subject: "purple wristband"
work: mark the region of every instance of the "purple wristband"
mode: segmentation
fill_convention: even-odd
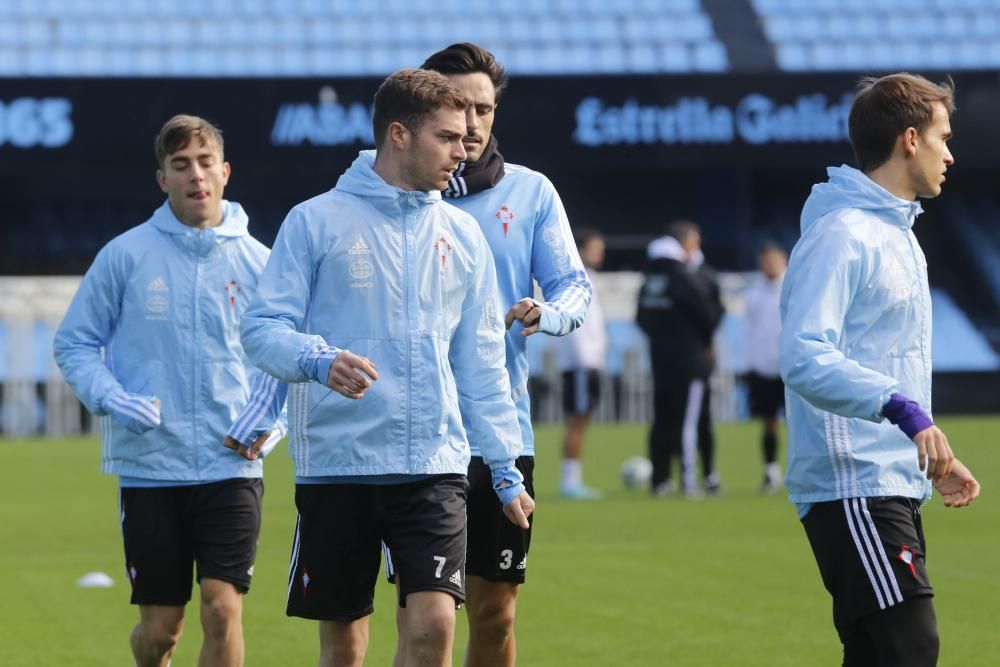
[[[893,393],[881,412],[892,424],[896,425],[911,439],[917,434],[934,424],[930,417],[924,412],[916,402],[898,393]]]

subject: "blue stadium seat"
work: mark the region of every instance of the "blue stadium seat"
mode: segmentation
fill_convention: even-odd
[[[0,76],[14,76],[18,75],[23,71],[21,61],[20,51],[16,49],[0,47]],[[0,40],[1,44],[5,40]]]
[[[978,37],[994,38],[1000,37],[1000,16],[995,8],[993,11],[978,11],[973,14],[971,32]]]
[[[807,41],[811,41],[824,38],[825,34],[825,26],[823,25],[819,14],[801,14],[793,23],[793,29],[794,37],[800,40]]]
[[[759,16],[768,16],[781,13],[784,6],[783,0],[752,0],[751,4]]]
[[[716,72],[722,72],[728,70],[728,59],[726,50],[722,43],[714,40],[698,43],[694,46],[693,61],[693,69],[697,71]]]
[[[714,37],[714,32],[711,21],[707,15],[699,13],[695,13],[682,16],[678,21],[680,28],[680,34],[686,39],[690,41],[705,41],[710,40]]]
[[[606,43],[599,45],[596,49],[586,49],[591,53],[592,57],[590,63],[591,71],[595,71],[601,73],[620,73],[627,70],[627,54],[620,44],[616,43]],[[584,69],[579,73],[587,73],[588,70]]]
[[[595,71],[596,67],[595,49],[593,48],[580,45],[572,45],[563,48],[560,57],[566,72],[575,74]]]
[[[785,14],[773,14],[768,16],[763,24],[765,34],[772,42],[778,43],[798,38],[795,31],[794,19],[790,16]]]
[[[971,25],[966,19],[964,14],[949,13],[944,15],[938,23],[939,29],[944,36],[950,38],[966,38],[971,31]]]
[[[657,50],[652,44],[638,44],[630,47],[626,53],[626,68],[628,72],[643,73],[650,73],[660,71]]]
[[[23,50],[22,65],[26,74],[30,76],[48,76],[51,72],[50,56],[51,50],[45,47],[36,47]]]
[[[671,43],[666,44],[662,44],[660,50],[660,63],[663,71],[672,72],[687,72],[691,70],[691,56],[687,47],[681,44]]]
[[[812,42],[810,60],[814,69],[825,71],[837,70],[842,68],[839,45],[835,43],[827,41]]]
[[[775,55],[777,63],[782,70],[789,71],[801,71],[810,69],[809,50],[805,44],[801,42],[785,42],[777,44]]]

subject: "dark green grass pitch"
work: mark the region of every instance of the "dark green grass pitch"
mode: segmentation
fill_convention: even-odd
[[[626,492],[619,482],[619,466],[626,457],[644,452],[644,427],[594,427],[585,454],[586,481],[606,491],[604,501],[563,501],[557,495],[560,428],[539,428],[537,478],[539,508],[528,576],[518,615],[520,665],[810,666],[839,664],[838,645],[830,620],[830,608],[803,532],[785,495],[760,497],[761,466],[756,426],[747,424],[719,427],[719,459],[724,495],[698,502],[672,498],[654,500],[644,492]],[[131,665],[126,640],[138,612],[127,604],[128,585],[123,572],[115,479],[99,473],[99,444],[93,439],[57,441],[0,441],[0,666]],[[947,510],[936,497],[925,511],[930,575],[939,595],[936,600],[942,638],[941,666],[996,666],[1000,659],[1000,419],[942,419],[955,448],[984,484],[983,496],[971,509]],[[314,623],[283,616],[294,511],[290,460],[281,447],[268,459],[264,525],[253,588],[245,603],[248,665],[315,665],[318,634]],[[393,589],[380,580],[371,631],[368,665],[390,665],[395,638]],[[197,604],[189,606],[187,625],[173,666],[195,666],[201,635]],[[116,581],[112,589],[79,589],[75,579],[89,571],[107,571]],[[464,612],[459,612],[455,665],[461,664],[466,634]]]

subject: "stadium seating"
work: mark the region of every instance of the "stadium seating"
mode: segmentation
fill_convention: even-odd
[[[453,41],[476,41],[496,52],[514,74],[628,73],[718,71],[728,70],[727,50],[716,38],[711,20],[696,0],[643,0],[623,4],[598,0],[386,0],[375,4],[342,0],[209,0],[148,3],[138,0],[6,0],[0,3],[0,76],[252,76],[383,75],[401,67],[418,65],[428,54]]]
[[[939,69],[992,69],[1000,67],[1000,0],[752,0],[780,69],[788,71],[867,71]]]
[[[1000,227],[996,224],[1000,217],[1000,200],[994,194],[981,194],[955,200],[949,203],[950,218],[955,232],[962,241],[971,255],[980,275],[984,277],[987,283],[986,288],[992,291],[994,301],[1000,305]]]

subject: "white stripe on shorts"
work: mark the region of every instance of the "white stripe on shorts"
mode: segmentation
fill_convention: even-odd
[[[868,576],[881,610],[903,601],[899,587],[887,558],[881,541],[867,507],[867,500],[863,498],[842,499],[848,525],[860,558]]]
[[[396,573],[392,559],[391,553],[384,540],[382,543],[382,549],[385,562],[386,576],[390,578],[395,577]]]
[[[290,601],[293,580],[297,567],[297,562],[299,557],[300,547],[300,533],[301,515],[297,514],[296,526],[293,541],[292,552],[290,561],[288,589],[287,596],[287,600]]]
[[[884,549],[884,545],[878,534],[875,524],[868,508],[866,498],[860,498],[861,510],[871,533],[883,566],[894,593],[897,603],[903,603],[903,597],[896,578],[886,553]],[[889,599],[893,598],[890,594]]]

